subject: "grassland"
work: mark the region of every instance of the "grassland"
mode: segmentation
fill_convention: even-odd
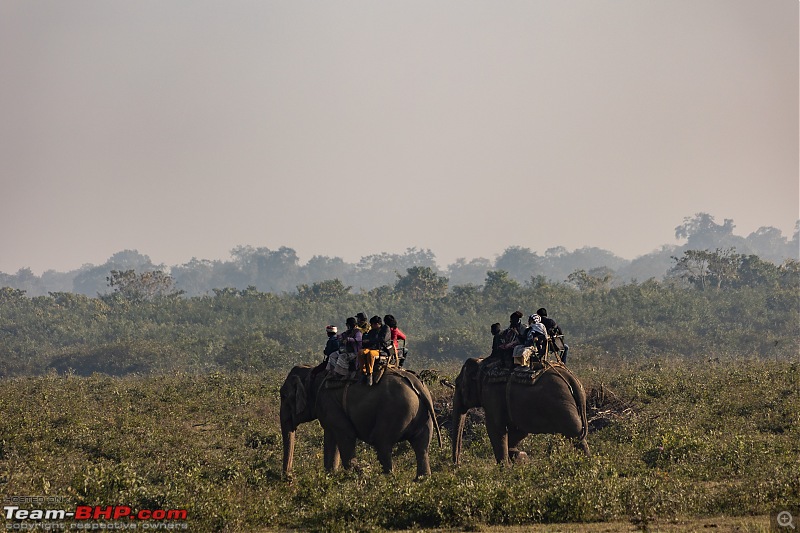
[[[573,367],[590,393],[592,458],[583,457],[561,436],[531,436],[522,443],[532,460],[509,468],[496,466],[479,416],[471,417],[462,467],[451,466],[447,436],[444,449],[431,445],[432,477],[415,484],[413,451],[404,443],[395,448],[395,474],[383,476],[372,450],[360,444],[357,469],[329,474],[322,469],[322,431],[316,422],[299,427],[294,483],[281,480],[281,441],[278,417],[280,374],[223,374],[110,377],[49,376],[10,378],[0,381],[0,489],[1,495],[54,495],[66,498],[66,506],[123,504],[138,508],[187,509],[191,531],[244,531],[300,529],[333,531],[438,528],[473,530],[491,526],[602,522],[634,524],[644,530],[651,524],[711,517],[753,517],[800,505],[800,377],[797,363],[756,361],[711,361],[703,363],[665,360],[591,366],[576,360]],[[455,377],[458,367],[439,368],[430,381],[440,420],[447,426],[452,390],[438,382]]]

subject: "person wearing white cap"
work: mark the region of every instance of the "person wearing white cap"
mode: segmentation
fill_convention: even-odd
[[[327,325],[326,331],[328,338],[325,348],[323,352],[325,356],[324,361],[328,363],[327,370],[333,370],[337,361],[331,359],[333,355],[334,359],[338,354],[339,346],[339,340],[337,334],[338,330],[336,326],[332,325]]]

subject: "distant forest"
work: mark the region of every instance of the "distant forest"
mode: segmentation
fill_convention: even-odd
[[[570,251],[563,247],[550,248],[542,255],[526,247],[510,246],[493,261],[485,258],[461,258],[444,268],[437,265],[435,254],[429,249],[408,248],[403,254],[382,253],[363,257],[356,263],[349,263],[338,257],[315,256],[302,266],[294,249],[285,246],[273,251],[265,247],[239,246],[232,250],[230,261],[193,259],[187,263],[171,267],[152,263],[151,259],[135,250],[119,251],[101,265],[87,264],[76,270],[64,273],[48,270],[38,277],[28,268],[23,268],[14,274],[0,273],[0,286],[21,290],[31,297],[66,292],[92,296],[109,294],[126,282],[125,273],[156,274],[148,280],[159,290],[173,291],[188,297],[211,294],[215,289],[228,288],[242,290],[250,288],[267,293],[300,293],[319,290],[325,280],[338,280],[347,291],[354,293],[397,284],[410,269],[445,279],[448,287],[471,285],[480,287],[486,283],[490,272],[504,271],[511,280],[524,285],[545,281],[552,283],[567,283],[580,289],[588,285],[618,286],[635,281],[662,280],[671,277],[687,277],[687,269],[704,268],[703,263],[721,257],[744,259],[753,256],[776,265],[800,258],[799,221],[790,240],[774,227],[762,227],[745,237],[734,235],[734,220],[727,219],[719,225],[710,214],[698,213],[675,228],[676,239],[687,239],[684,245],[663,245],[660,249],[632,260],[623,259],[608,251],[593,246]],[[688,255],[690,251],[709,252],[709,256]]]

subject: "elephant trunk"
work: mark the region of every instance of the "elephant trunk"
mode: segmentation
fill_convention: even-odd
[[[459,465],[462,446],[462,439],[467,410],[461,398],[461,391],[457,388],[454,395],[453,404],[451,433],[452,453],[452,458],[455,465]]]
[[[284,418],[282,415],[281,420],[281,428],[283,443],[283,474],[287,479],[291,479],[292,475],[292,470],[295,442],[295,435],[296,427],[290,417]]]

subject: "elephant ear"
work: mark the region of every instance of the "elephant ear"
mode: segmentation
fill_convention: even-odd
[[[305,410],[307,401],[306,398],[306,391],[302,380],[298,376],[294,376],[293,378],[295,401],[295,406],[296,414],[300,414]]]

